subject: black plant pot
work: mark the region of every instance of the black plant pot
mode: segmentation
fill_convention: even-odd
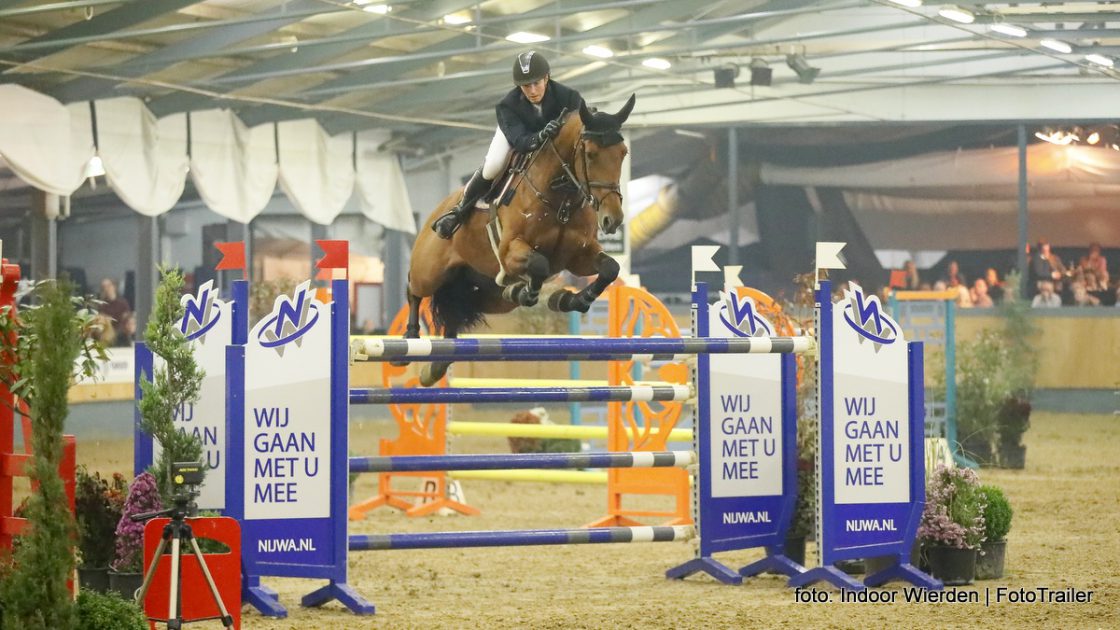
[[[1025,458],[1026,446],[1016,443],[1009,443],[1005,442],[1000,444],[999,451],[1000,464],[1003,468],[1012,469],[1025,469]]]
[[[800,565],[805,566],[806,544],[806,540],[805,536],[789,536],[784,543],[784,553],[786,557]]]
[[[95,567],[79,566],[78,569],[80,588],[99,593],[104,593],[109,590],[109,571],[108,567]]]
[[[925,548],[920,539],[916,539],[913,544],[911,552],[910,563],[921,571],[928,573],[929,571],[929,567],[928,560],[925,553]]]
[[[127,601],[134,601],[136,592],[142,585],[143,579],[143,573],[137,573],[109,571],[109,589],[121,595],[121,597]]]
[[[890,567],[897,562],[897,555],[887,555],[865,558],[863,559],[864,567],[864,574],[870,576],[880,572]]]
[[[970,584],[975,579],[977,550],[952,548],[943,546],[926,546],[925,552],[929,562],[931,575],[940,580],[947,586],[953,586]]]
[[[995,542],[984,542],[981,546],[981,552],[976,561],[976,580],[982,580],[998,579],[1003,577],[1006,557],[1006,540]]]
[[[961,447],[964,452],[964,455],[982,466],[990,466],[994,461],[994,456],[991,442],[987,438],[980,436],[971,436],[961,440]]]

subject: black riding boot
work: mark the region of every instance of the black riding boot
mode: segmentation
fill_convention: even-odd
[[[432,228],[440,238],[450,239],[459,228],[469,217],[478,199],[488,191],[493,184],[492,180],[483,179],[481,168],[472,175],[472,176],[466,185],[461,199],[458,204],[447,213],[439,218],[433,223]]]

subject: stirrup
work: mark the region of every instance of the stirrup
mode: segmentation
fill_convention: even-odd
[[[432,225],[432,229],[441,239],[450,240],[462,225],[464,217],[457,209],[453,209],[437,219]],[[446,225],[451,225],[450,232],[439,228]]]

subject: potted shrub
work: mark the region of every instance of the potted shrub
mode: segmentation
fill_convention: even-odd
[[[815,465],[811,458],[807,459],[802,455],[797,461],[797,501],[790,527],[787,534],[784,550],[786,557],[804,567],[806,558],[806,539],[813,534],[816,512]]]
[[[105,354],[89,334],[94,312],[85,301],[72,295],[72,285],[65,280],[37,282],[31,290],[32,305],[17,314],[13,307],[5,307],[0,313],[0,378],[16,396],[27,404],[33,430],[30,437],[33,455],[25,470],[36,489],[28,498],[25,516],[30,522],[13,554],[11,571],[0,584],[4,626],[10,628],[68,628],[74,625],[75,612],[67,581],[72,578],[75,566],[74,545],[76,534],[74,519],[69,509],[63,481],[58,473],[62,450],[62,432],[68,413],[68,392],[77,377],[96,374],[96,358]]]
[[[168,501],[173,493],[170,480],[170,469],[173,462],[201,462],[203,451],[201,439],[196,433],[182,430],[174,421],[181,410],[198,401],[204,373],[198,366],[188,341],[177,326],[183,317],[185,309],[180,300],[183,287],[183,275],[176,269],[161,268],[162,280],[157,288],[152,314],[144,331],[144,340],[153,354],[162,360],[148,377],[139,379],[142,393],[137,405],[141,419],[141,428],[159,442],[162,451],[151,469],[164,499]]]
[[[1000,410],[1012,393],[1005,368],[1009,359],[1004,336],[998,332],[985,329],[973,340],[960,346],[957,353],[957,426],[960,445],[966,456],[983,465],[994,463],[994,446],[998,430]]]
[[[110,578],[110,589],[127,599],[131,599],[142,584],[144,535],[145,522],[132,522],[131,516],[163,509],[158,485],[154,476],[148,472],[144,472],[135,478],[130,486],[120,519],[116,527],[116,542],[114,559],[111,565]]]
[[[977,560],[976,579],[996,579],[1003,578],[1006,554],[1006,537],[1010,529],[1013,512],[1009,502],[1001,489],[990,485],[985,485],[979,488],[984,500],[985,541],[981,544],[981,553]]]
[[[112,484],[97,473],[89,474],[84,466],[80,466],[76,473],[75,503],[78,523],[79,581],[82,588],[104,593],[109,587],[108,577],[109,565],[113,558],[115,550],[115,530],[120,519],[127,492],[127,485],[120,474],[114,474]]]
[[[946,586],[970,584],[975,576],[977,553],[985,535],[984,516],[984,498],[980,491],[978,476],[973,469],[939,466],[927,485],[926,502],[919,526],[918,533],[932,575],[944,582]]]
[[[1006,375],[1009,391],[998,413],[998,452],[1000,465],[1006,468],[1024,469],[1026,447],[1021,443],[1022,436],[1030,426],[1031,396],[1038,367],[1038,354],[1033,344],[1039,333],[1038,328],[1029,319],[1030,306],[1017,296],[1017,281],[1000,308],[1004,321],[1003,335],[1006,347],[1006,360],[1002,367]],[[1008,284],[1012,286],[1010,277]]]
[[[76,630],[146,630],[149,626],[146,617],[138,605],[130,600],[122,599],[116,592],[98,593],[82,590],[77,597],[77,621]]]

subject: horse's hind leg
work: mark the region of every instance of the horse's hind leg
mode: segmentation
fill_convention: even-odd
[[[601,251],[594,257],[594,268],[587,268],[591,265],[572,265],[571,272],[586,276],[598,273],[597,277],[589,286],[578,292],[566,290],[558,291],[550,296],[548,306],[552,311],[565,312],[577,311],[583,313],[588,312],[592,303],[617,279],[620,269],[619,263]]]
[[[420,337],[420,328],[419,321],[422,298],[415,295],[409,290],[407,293],[407,299],[409,311],[404,339],[415,339]],[[404,360],[390,362],[391,365],[399,367],[407,366],[410,361]]]

